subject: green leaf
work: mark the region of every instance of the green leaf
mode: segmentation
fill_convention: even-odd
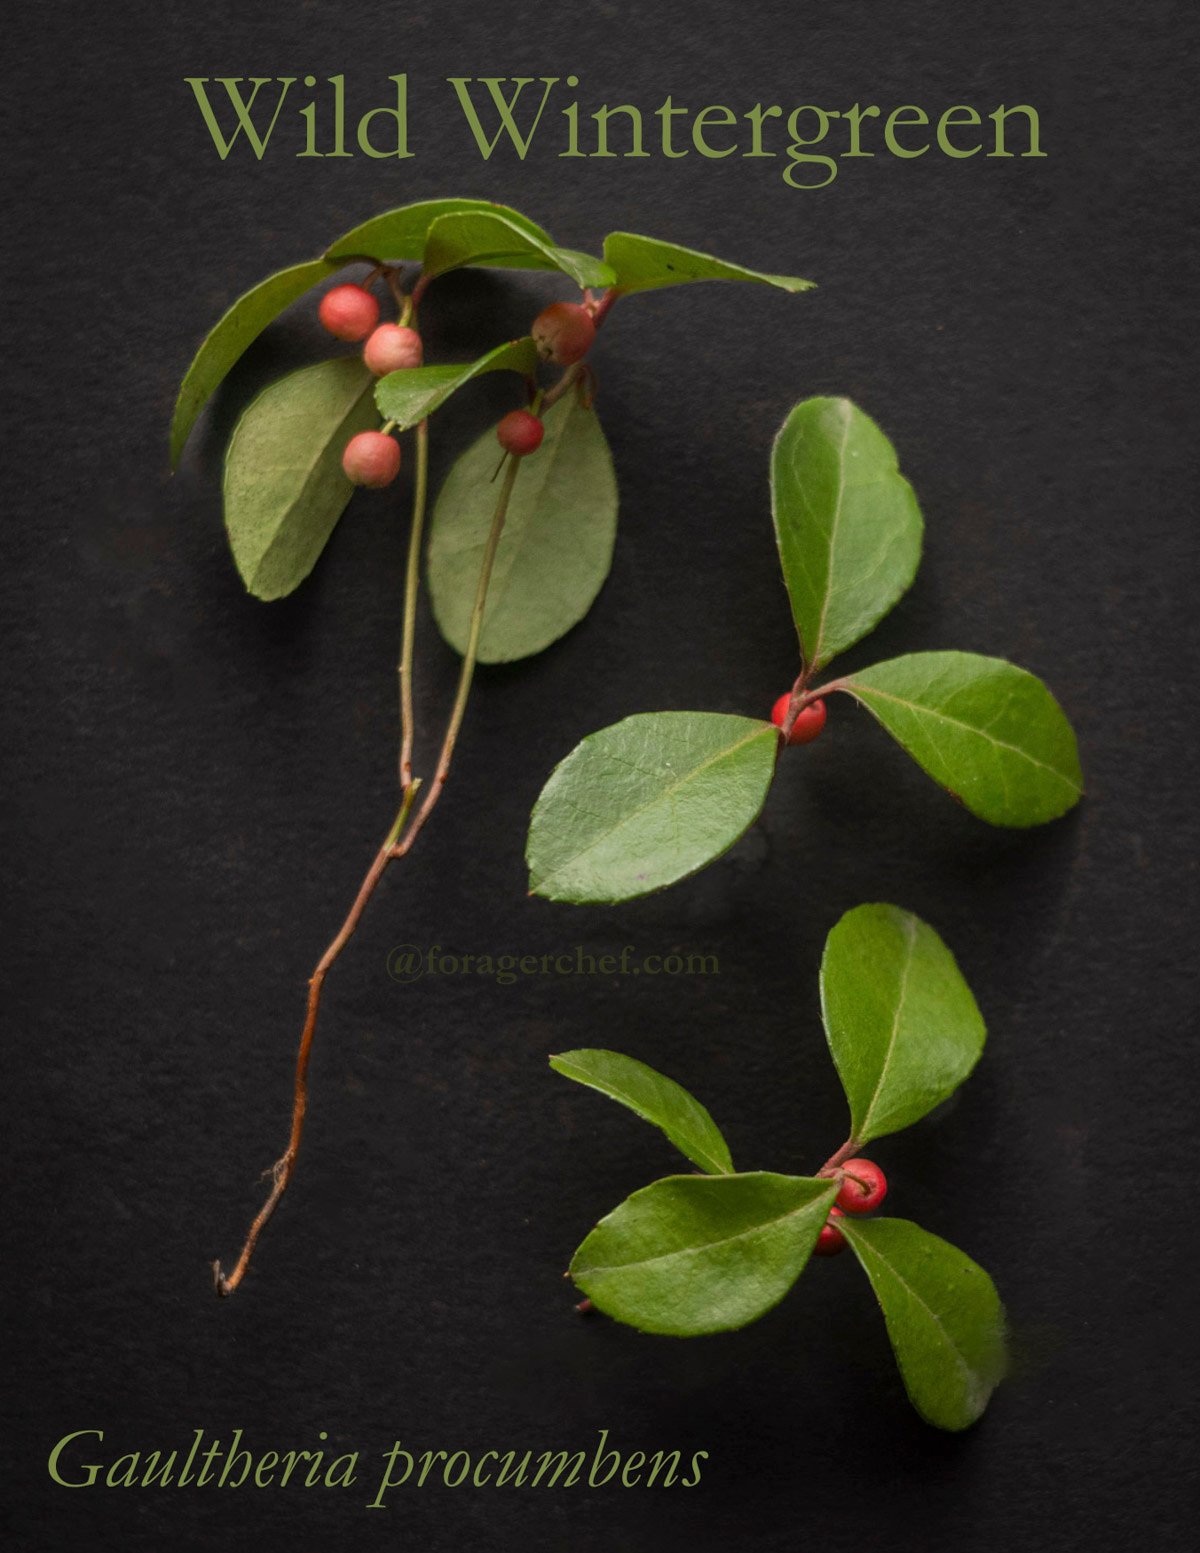
[[[1063,712],[1043,683],[1031,674],[1003,660],[963,652],[927,652],[891,659],[836,682],[864,705],[930,776],[979,817],[997,826],[1026,827],[1052,820],[1070,809],[1082,794],[1082,779],[1075,736]]]
[[[980,1057],[987,1032],[974,998],[953,957],[937,933],[914,915],[890,905],[869,903],[846,912],[827,937],[820,973],[822,1013],[830,1049],[851,1109],[851,1136],[861,1143],[907,1127],[934,1108],[964,1081]]]
[[[893,606],[911,584],[920,559],[923,523],[913,489],[899,471],[894,447],[869,417],[844,398],[812,398],[794,406],[774,442],[771,476],[773,514],[782,568],[806,663],[817,668],[868,633]]]
[[[575,1253],[569,1274],[599,1309],[644,1331],[680,1337],[732,1330],[756,1319],[779,1302],[802,1271],[837,1192],[837,1182],[764,1173],[738,1175],[666,1177],[635,1193],[600,1222]]]
[[[990,1276],[961,1251],[911,1222],[898,1219],[855,1220],[849,1216],[837,1221],[867,1274],[883,1312],[889,1336],[910,1401],[927,1422],[945,1430],[963,1430],[979,1418],[1006,1370],[1004,1310]]]
[[[171,465],[175,467],[198,416],[209,398],[254,339],[277,317],[310,288],[339,267],[323,258],[296,265],[271,275],[242,296],[227,311],[205,339],[183,378],[174,412],[170,438]]]
[[[550,1057],[550,1065],[558,1073],[607,1095],[659,1128],[684,1155],[708,1174],[732,1174],[733,1166],[729,1148],[706,1108],[679,1084],[645,1064],[618,1053],[601,1049],[581,1049]]]
[[[235,560],[247,589],[260,599],[272,600],[292,592],[311,570],[355,488],[340,468],[345,443],[356,433],[379,425],[370,390],[375,380],[358,357],[338,357],[294,372],[266,388],[246,409],[235,428],[226,455],[224,483],[225,520]]]
[[[396,208],[371,218],[351,229],[330,245],[326,256],[343,258],[368,256],[380,260],[419,260],[423,259],[430,228],[435,221],[447,215],[476,212],[500,216],[524,232],[546,243],[551,243],[549,234],[515,210],[503,205],[483,200],[450,198],[422,201]]]
[[[401,431],[410,429],[435,411],[458,389],[475,378],[494,371],[509,370],[528,376],[536,371],[537,353],[531,337],[523,337],[499,346],[473,362],[402,369],[380,378],[376,385],[375,400],[383,419],[395,421]]]
[[[544,415],[545,437],[537,453],[522,460],[496,557],[479,644],[480,662],[508,662],[543,650],[585,616],[609,572],[615,539],[618,507],[617,486],[607,442],[596,415],[571,392]],[[483,553],[496,505],[496,486],[492,482],[501,454],[492,428],[456,460],[439,494],[433,514],[428,561],[431,602],[441,633],[460,653],[465,650]]]
[[[793,293],[814,289],[814,283],[797,277],[762,273],[692,250],[633,233],[613,232],[605,239],[604,258],[616,273],[616,287],[622,294],[695,281],[721,280],[759,282]]]
[[[489,263],[511,267],[555,269],[567,275],[582,288],[609,286],[615,278],[608,266],[588,255],[560,248],[500,216],[480,211],[441,216],[431,227],[425,252],[424,273],[432,278],[464,265]]]
[[[761,809],[774,772],[779,737],[774,725],[746,717],[696,712],[638,714],[586,737],[552,773],[533,809],[526,853],[532,892],[553,899],[581,903],[631,899],[658,890],[699,869],[726,851],[754,821]]]

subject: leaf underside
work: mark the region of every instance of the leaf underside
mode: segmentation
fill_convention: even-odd
[[[861,702],[930,776],[981,818],[998,826],[1028,827],[1059,817],[1077,802],[1083,790],[1076,739],[1069,722],[1045,685],[1033,675],[1003,660],[962,652],[918,653],[880,663],[837,683]]]
[[[857,1220],[848,1217],[838,1222],[869,1279],[884,1315],[886,1326],[908,1396],[924,1420],[937,1427],[953,1431],[965,1429],[979,1418],[1006,1370],[1004,1310],[990,1276],[960,1250],[908,1221],[892,1218]]]
[[[532,892],[553,899],[580,903],[630,899],[664,888],[714,860],[743,834],[760,812],[774,772],[779,735],[772,724],[728,714],[669,712],[635,715],[585,738],[553,772],[533,809],[526,852]]]
[[[348,438],[379,423],[371,392],[374,379],[358,357],[339,357],[296,371],[268,387],[250,404],[235,427],[226,455],[224,482],[225,523],[237,567],[248,590],[262,600],[276,599],[293,591],[312,569],[355,488],[342,471],[341,456]]]
[[[822,1014],[830,1049],[851,1109],[851,1136],[861,1144],[911,1125],[951,1094],[970,1073],[982,1052],[986,1031],[977,1004],[954,959],[937,933],[913,914],[887,904],[867,904],[848,911],[828,934],[820,971]]]
[[[537,453],[522,460],[495,560],[479,643],[480,662],[508,662],[540,652],[585,617],[610,570],[617,526],[618,496],[611,455],[596,413],[569,393],[544,415],[545,436]],[[458,652],[465,651],[482,559],[496,504],[496,487],[492,482],[500,454],[494,429],[487,431],[455,462],[438,496],[433,513],[428,561],[431,603],[441,633]]]
[[[805,1265],[837,1191],[837,1182],[761,1173],[739,1175],[667,1177],[635,1193],[598,1224],[575,1253],[570,1276],[599,1309],[646,1332],[692,1337],[737,1328],[761,1316],[783,1298]]]
[[[868,633],[895,604],[911,584],[920,561],[923,521],[912,487],[900,473],[894,447],[871,419],[845,398],[814,398],[795,405],[774,441],[771,468],[772,509],[782,569],[806,664],[818,668]]]
[[[550,1057],[550,1066],[562,1075],[605,1094],[660,1129],[687,1158],[708,1174],[729,1174],[734,1170],[729,1148],[707,1109],[680,1085],[645,1064],[618,1053],[600,1049],[582,1049]]]
[[[616,274],[616,287],[622,294],[697,281],[721,280],[762,283],[794,294],[814,288],[814,283],[797,277],[758,272],[704,253],[633,233],[613,232],[605,239],[604,258]]]

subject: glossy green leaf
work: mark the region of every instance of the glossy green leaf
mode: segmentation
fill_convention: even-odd
[[[845,398],[813,398],[794,406],[774,442],[771,470],[772,507],[782,568],[806,663],[817,668],[868,633],[902,596],[913,580],[920,560],[923,522],[913,489],[899,471],[894,447],[871,419]]]
[[[708,1174],[732,1174],[733,1166],[729,1148],[707,1109],[679,1084],[645,1064],[618,1053],[601,1049],[581,1049],[550,1057],[552,1069],[615,1100],[659,1128],[684,1155]]]
[[[986,1031],[977,1004],[953,957],[937,933],[916,916],[892,905],[870,904],[852,909],[841,918],[827,938],[820,973],[822,1012],[830,1049],[850,1105],[853,1136],[860,1144],[911,1125],[952,1093],[970,1073],[982,1052]]]
[[[380,413],[385,420],[395,421],[401,430],[409,429],[431,414],[462,386],[473,379],[493,371],[509,370],[528,376],[536,372],[537,354],[531,337],[523,337],[497,347],[482,357],[469,363],[417,367],[399,370],[380,378],[376,385],[375,398]]]
[[[533,810],[526,852],[533,894],[578,903],[626,900],[658,890],[699,869],[726,851],[757,818],[772,780],[779,738],[774,725],[745,717],[697,712],[638,714],[586,737],[552,773]]]
[[[432,224],[425,250],[424,273],[432,278],[464,265],[487,264],[558,270],[567,275],[582,288],[609,286],[614,275],[606,264],[588,255],[558,247],[501,216],[484,212],[464,212],[441,217]],[[518,266],[511,262],[517,259],[523,262]]]
[[[292,373],[268,387],[248,407],[237,424],[227,450],[224,481],[225,520],[235,560],[247,589],[261,599],[272,600],[290,593],[310,572],[354,490],[340,467],[345,443],[358,432],[379,425],[371,391],[374,379],[358,357],[338,357]]]
[[[927,652],[891,659],[836,682],[863,703],[930,776],[980,818],[1000,826],[1026,827],[1052,820],[1070,809],[1083,793],[1075,734],[1049,690],[1035,676],[1003,660],[963,652]]]
[[[618,506],[617,486],[607,443],[595,412],[569,393],[544,414],[545,438],[537,453],[522,460],[495,560],[479,644],[480,662],[508,662],[542,651],[585,616],[608,574],[615,540]],[[465,650],[483,554],[496,506],[497,487],[493,480],[501,454],[492,428],[458,458],[439,493],[433,515],[428,560],[431,605],[443,635],[460,653]]]
[[[326,255],[334,257],[368,256],[380,260],[401,260],[418,261],[423,259],[430,228],[435,221],[447,215],[476,212],[500,217],[546,244],[551,242],[549,234],[515,210],[503,205],[483,200],[450,198],[421,201],[393,209],[371,218],[349,230],[330,245]]]
[[[812,289],[815,283],[797,277],[763,273],[721,260],[710,255],[633,233],[613,232],[605,239],[604,258],[616,274],[615,286],[622,294],[697,281],[727,281],[760,282],[795,294]]]
[[[171,467],[176,465],[198,416],[209,398],[254,339],[291,304],[339,266],[324,259],[298,264],[270,276],[235,301],[207,336],[184,376],[175,407],[170,436]]]
[[[890,1218],[855,1220],[848,1216],[838,1222],[869,1279],[884,1314],[887,1330],[911,1402],[926,1421],[945,1430],[963,1430],[979,1418],[1006,1369],[1004,1310],[990,1276],[960,1250],[908,1221]]]
[[[578,1249],[569,1274],[599,1309],[646,1332],[690,1337],[740,1327],[761,1316],[781,1300],[804,1267],[837,1192],[836,1182],[759,1172],[741,1175],[667,1177],[635,1193],[599,1223]]]

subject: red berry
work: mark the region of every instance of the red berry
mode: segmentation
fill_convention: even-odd
[[[887,1181],[881,1169],[870,1160],[860,1158],[847,1160],[841,1168],[842,1183],[835,1202],[846,1212],[857,1215],[869,1213],[882,1203],[887,1193]]]
[[[383,488],[395,479],[400,467],[401,453],[399,445],[391,436],[379,431],[364,431],[353,437],[344,450],[342,461],[343,470],[354,484],[374,489]]]
[[[319,306],[319,318],[326,330],[339,339],[347,341],[362,341],[376,325],[379,315],[379,304],[376,298],[362,287],[354,284],[344,284],[335,287],[325,294]]]
[[[797,716],[787,741],[788,746],[811,743],[821,732],[826,722],[826,707],[823,699],[817,699],[804,707]],[[771,721],[778,727],[783,727],[791,700],[791,693],[784,693],[774,704],[771,714]]]
[[[526,410],[516,409],[504,416],[497,426],[497,437],[504,451],[519,457],[535,453],[541,444],[544,434],[544,426],[542,421]]]
[[[831,1256],[839,1253],[846,1247],[846,1239],[842,1232],[833,1225],[832,1219],[843,1216],[842,1210],[836,1206],[830,1209],[829,1219],[820,1231],[812,1254],[823,1256]]]
[[[374,375],[383,376],[393,371],[418,367],[423,363],[423,348],[420,335],[411,328],[394,324],[383,324],[374,329],[367,339],[363,351],[364,362]]]
[[[562,365],[571,365],[583,359],[591,348],[596,332],[592,316],[584,306],[575,303],[557,302],[547,307],[535,320],[530,330],[541,360]]]

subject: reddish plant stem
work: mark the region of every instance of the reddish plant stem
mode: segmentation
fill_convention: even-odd
[[[269,1196],[252,1223],[238,1260],[230,1274],[224,1274],[219,1261],[213,1263],[214,1284],[218,1295],[227,1296],[235,1291],[245,1274],[260,1234],[272,1216],[292,1177],[302,1136],[307,1106],[309,1063],[325,978],[353,934],[375,889],[394,854],[394,841],[402,828],[413,798],[406,794],[406,799],[386,840],[377,853],[363,880],[345,921],[319,961],[310,979],[305,1019],[296,1060],[291,1131],[286,1149],[271,1169],[273,1184]]]
[[[856,1138],[851,1137],[834,1153],[816,1173],[818,1177],[831,1177],[837,1174],[839,1169],[846,1159],[852,1158],[861,1145]]]

